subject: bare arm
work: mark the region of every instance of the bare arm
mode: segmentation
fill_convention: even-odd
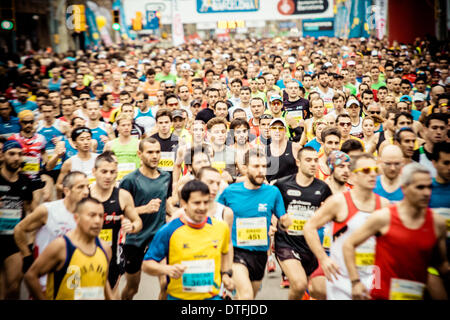
[[[104,292],[105,300],[113,300],[115,299],[114,294],[111,288],[110,284],[108,280],[106,280],[106,283],[104,288]],[[112,251],[111,246],[106,243],[105,241],[101,240],[101,244],[107,255],[108,262],[108,266],[110,265],[110,263],[112,255]],[[109,272],[109,268],[108,267],[108,272]]]
[[[47,274],[53,270],[61,268],[64,263],[66,256],[66,246],[64,238],[57,238],[49,244],[46,248],[33,264],[25,275],[24,278],[26,284],[29,290],[31,295],[35,298],[39,300],[45,300],[46,298],[42,290],[39,280],[40,277]]]
[[[21,252],[24,257],[28,256],[32,254],[29,249],[28,244],[28,233],[36,231],[46,224],[48,216],[48,212],[46,206],[40,205],[30,214],[25,217],[14,229],[14,238],[17,245]]]
[[[142,270],[146,273],[150,275],[157,276],[163,276],[167,275],[171,278],[177,279],[181,277],[187,267],[180,264],[172,265],[165,264],[158,262],[154,260],[144,260],[142,266]]]
[[[337,279],[337,274],[340,274],[340,270],[338,265],[328,257],[320,241],[318,230],[327,223],[336,219],[339,211],[342,211],[342,194],[337,194],[328,198],[309,220],[306,223],[303,230],[305,239],[308,245],[319,261],[327,279],[331,282],[333,274]]]
[[[62,198],[63,188],[62,182],[65,176],[70,172],[71,168],[71,159],[69,159],[63,163],[60,174],[58,177],[56,184],[57,191],[61,196],[58,198]]]

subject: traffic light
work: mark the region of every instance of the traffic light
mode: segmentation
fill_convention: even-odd
[[[120,30],[120,11],[119,9],[115,9],[114,11],[113,9],[113,23],[112,28],[117,31]]]
[[[15,10],[14,1],[12,0],[2,0],[0,3],[0,30],[8,30],[6,31],[14,30],[16,29],[15,16]]]
[[[86,21],[85,10],[85,6],[83,5],[73,5],[73,13],[74,21],[73,19],[74,27],[74,31],[77,32],[83,32],[87,30]]]
[[[137,13],[136,11],[136,16],[133,20],[132,18],[132,26],[133,30],[138,31],[138,30],[142,30],[142,12],[138,11]]]

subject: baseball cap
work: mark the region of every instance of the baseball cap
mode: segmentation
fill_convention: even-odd
[[[416,92],[413,97],[413,101],[424,101],[426,100],[426,96],[422,93],[418,92]]]
[[[373,56],[377,56],[378,55],[378,51],[376,50],[372,50],[371,55]]]
[[[96,57],[99,59],[106,59],[106,55],[102,53],[101,53]]]
[[[273,118],[275,119],[271,119],[273,120],[271,121],[269,126],[271,126],[275,123],[277,122],[281,122],[284,126],[285,127],[287,127],[285,120],[282,118]]]
[[[181,70],[190,70],[191,68],[189,64],[185,63],[183,63],[180,67]]]
[[[201,105],[202,104],[200,100],[196,99],[196,100],[191,101],[190,105],[191,107],[198,104],[199,105]]]
[[[287,62],[291,64],[296,62],[296,59],[294,57],[290,56],[287,60]]]
[[[179,117],[184,118],[183,113],[183,111],[178,109],[176,111],[175,109],[172,113],[172,118],[174,118]]]
[[[352,66],[356,65],[355,61],[351,60],[347,62],[347,65]]]
[[[144,64],[150,64],[150,60],[148,59],[143,59],[142,62]]]
[[[28,110],[24,110],[20,112],[19,111],[18,116],[19,120],[24,120],[22,119],[28,116],[34,117],[34,115],[32,111]]]
[[[118,67],[126,67],[126,63],[124,61],[120,61],[118,64]]]
[[[332,67],[332,63],[330,62],[326,62],[323,66],[327,68]]]
[[[222,56],[223,59],[229,59],[230,57],[230,55],[226,53],[225,52]]]
[[[277,94],[273,95],[270,97],[270,102],[272,102],[276,100],[278,100],[282,102],[283,100],[281,96]]]
[[[399,101],[403,102],[405,101],[412,102],[412,101],[411,97],[407,95],[404,95],[400,97]]]
[[[359,101],[354,99],[351,99],[347,101],[346,106],[347,108],[353,104],[355,104],[359,106],[360,106],[360,105]]]
[[[167,80],[166,82],[165,80],[165,84],[174,85],[176,84],[171,80]]]

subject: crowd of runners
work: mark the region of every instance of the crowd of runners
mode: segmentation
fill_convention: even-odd
[[[24,281],[29,299],[132,299],[138,291],[142,272],[159,278],[159,299],[178,300],[257,299],[263,278],[281,267],[280,287],[288,288],[288,297],[295,300],[326,299],[449,299],[450,182],[449,111],[450,84],[448,47],[440,47],[423,38],[412,44],[392,44],[374,39],[301,38],[274,38],[258,40],[207,41],[166,48],[128,41],[125,45],[61,54],[48,51],[29,53],[6,61],[2,68],[6,85],[0,94],[0,299],[20,299]]]

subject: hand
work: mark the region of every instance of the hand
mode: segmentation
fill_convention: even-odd
[[[59,142],[61,141],[61,137],[55,137],[51,139],[51,142],[56,146],[58,143]]]
[[[230,275],[224,274],[222,277],[222,282],[224,286],[227,290],[232,291],[235,289],[235,285],[233,279],[228,276]]]
[[[352,299],[355,300],[367,300],[371,297],[370,296],[369,292],[362,282],[359,281],[352,286]]]
[[[107,143],[109,140],[109,138],[105,135],[101,135],[100,138],[103,143]]]
[[[292,217],[288,214],[287,213],[282,216],[281,215],[280,222],[282,227],[286,229],[290,228],[289,227],[293,222],[293,221]]]
[[[224,170],[221,176],[223,180],[227,182],[227,183],[231,183],[233,182],[233,178],[232,177],[228,171]]]
[[[177,279],[181,277],[186,269],[188,267],[181,264],[176,264],[174,265],[167,265],[167,268],[166,273],[170,278]]]
[[[147,209],[147,213],[154,213],[158,212],[160,207],[161,201],[161,199],[153,199],[146,205]]]
[[[57,144],[55,148],[54,155],[58,157],[58,158],[63,156],[65,154],[66,150],[65,146],[62,144]]]
[[[269,234],[270,237],[272,237],[275,233],[277,230],[276,226],[270,225],[268,234]]]
[[[121,218],[121,222],[122,230],[126,233],[133,233],[134,231],[134,226],[132,222],[127,218],[125,216],[121,215],[120,218]]]
[[[325,276],[329,281],[333,282],[333,278],[332,275],[337,281],[338,275],[342,275],[338,265],[330,258],[328,256],[321,261],[320,260],[320,264],[324,272]]]

